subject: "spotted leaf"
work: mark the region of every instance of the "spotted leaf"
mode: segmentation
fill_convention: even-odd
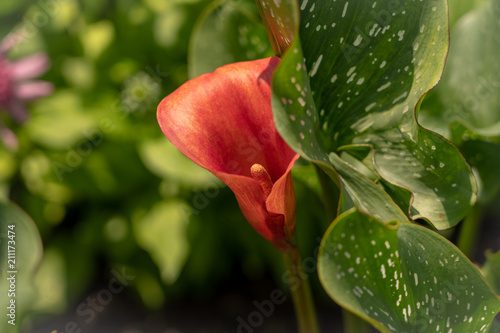
[[[495,316],[500,310],[500,301],[473,264],[452,244],[437,234],[425,228],[412,224],[393,222],[383,223],[354,209],[339,216],[325,234],[318,259],[318,270],[321,283],[330,296],[342,306],[368,321],[382,332],[412,333],[417,332],[487,332]]]
[[[301,13],[300,34],[284,57],[274,76],[273,90],[274,96],[273,107],[280,132],[289,144],[304,157],[312,161],[333,167],[328,155],[333,152],[338,154],[365,146],[371,149],[373,156],[369,162],[382,182],[392,187],[391,195],[399,201],[406,199],[401,206],[412,219],[425,218],[438,229],[446,229],[454,226],[467,214],[476,197],[476,184],[472,172],[457,148],[440,136],[421,127],[416,120],[418,105],[423,95],[438,82],[443,69],[448,45],[446,0],[422,1],[316,1],[302,0],[300,4]]]
[[[349,195],[351,201],[364,212],[369,212],[375,217],[385,222],[395,219],[408,222],[405,215],[398,206],[397,207],[386,192],[359,172],[348,163],[344,161],[333,152],[330,156],[330,161],[335,168],[339,176],[342,186],[346,191],[344,195]],[[351,207],[341,206],[341,210],[346,210]]]

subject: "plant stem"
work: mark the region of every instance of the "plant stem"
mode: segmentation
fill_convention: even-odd
[[[300,256],[296,248],[295,249],[284,254],[284,259],[286,270],[298,278],[298,283],[289,286],[291,290],[300,333],[319,333],[318,324],[310,287],[308,279],[308,275],[304,270],[301,264]]]
[[[329,224],[333,222],[337,216],[337,212],[340,196],[340,190],[338,186],[334,188],[334,184],[325,172],[317,166],[315,165],[316,170],[322,189],[326,213]],[[344,321],[344,333],[370,333],[370,326],[362,319],[342,308],[342,313]]]
[[[459,236],[457,243],[458,248],[468,257],[472,256],[474,250],[481,223],[482,214],[483,210],[481,204],[476,204],[473,208],[470,214],[466,216],[466,217],[462,223]]]
[[[325,209],[329,225],[336,218],[339,199],[339,188],[333,188],[335,185],[324,171],[315,164],[315,168],[321,187],[324,201]]]
[[[342,312],[344,324],[344,332],[347,333],[370,333],[371,331],[370,325],[360,318],[352,313],[348,311],[343,309]]]

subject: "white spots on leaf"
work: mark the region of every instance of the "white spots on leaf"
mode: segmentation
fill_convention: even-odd
[[[385,265],[382,264],[381,267],[382,278],[384,278],[385,280],[386,276],[386,270]]]
[[[397,40],[402,41],[404,38],[405,30],[400,30],[398,33],[399,39]]]
[[[351,75],[346,82],[348,84],[352,82],[353,82],[354,78],[356,77],[357,73],[355,73]],[[351,98],[347,98],[348,100]]]
[[[356,297],[361,298],[362,294],[363,294],[363,290],[358,286],[355,286],[352,290],[353,293]]]
[[[372,291],[365,286],[363,286],[363,288],[366,292],[367,293],[371,296],[373,297],[374,295]]]
[[[361,85],[365,82],[365,78],[364,77],[359,79],[358,78],[357,85]]]
[[[393,104],[395,104],[399,102],[399,101],[404,99],[408,96],[408,92],[405,92],[393,100]]]
[[[315,61],[314,66],[313,68],[310,76],[313,77],[317,72],[323,58],[323,54],[321,54],[318,58],[316,62]]]
[[[377,92],[380,92],[388,88],[391,84],[391,82],[388,82],[386,83],[377,89]]]
[[[361,43],[363,39],[364,38],[360,35],[359,34],[353,44],[355,46],[359,46]]]
[[[396,303],[397,306],[401,306],[400,305],[402,298],[402,294],[399,294],[399,297]]]
[[[372,28],[369,32],[369,35],[372,36],[374,35],[375,31],[375,29],[379,26],[377,25],[379,24],[375,23]]]
[[[376,106],[378,104],[375,102],[370,104],[365,108],[365,111],[368,112]]]
[[[302,3],[301,7],[299,8],[302,10],[304,10],[306,7],[308,3],[308,0],[304,0]]]
[[[346,75],[349,77],[350,75],[351,77],[351,73],[352,75],[356,69],[356,66],[354,66],[350,68]]]
[[[345,17],[346,15],[349,3],[350,2],[346,2],[343,10],[342,17]]]
[[[332,76],[331,81],[332,83],[336,83],[334,82],[338,79],[338,75],[336,74]]]
[[[381,69],[385,67],[387,63],[386,61],[383,61],[380,66]]]
[[[306,103],[302,97],[300,97],[299,96],[298,101],[303,108],[306,104]]]

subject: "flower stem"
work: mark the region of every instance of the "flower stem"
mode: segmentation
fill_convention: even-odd
[[[298,323],[299,333],[319,333],[317,318],[308,279],[308,275],[304,270],[301,264],[300,256],[297,250],[295,249],[284,254],[284,261],[287,272],[291,273],[298,278],[297,283],[290,285],[296,314]]]

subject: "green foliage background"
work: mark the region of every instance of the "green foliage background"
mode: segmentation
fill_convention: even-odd
[[[51,70],[42,78],[55,83],[56,89],[52,95],[31,104],[29,121],[22,125],[14,124],[2,114],[2,119],[16,134],[21,144],[15,153],[0,147],[0,195],[15,202],[34,219],[43,241],[44,255],[32,282],[39,294],[30,311],[37,316],[61,313],[83,298],[96,281],[109,279],[111,270],[125,268],[136,277],[127,291],[148,309],[154,310],[188,297],[203,298],[213,297],[218,287],[235,279],[257,281],[270,276],[281,283],[282,262],[277,252],[246,223],[231,192],[209,173],[197,167],[177,151],[162,134],[156,120],[156,106],[162,98],[193,76],[203,72],[203,68],[188,69],[188,48],[196,20],[213,1],[207,0],[80,0],[29,1],[25,0],[1,0],[0,5],[0,38],[16,28],[26,28],[29,33],[25,41],[10,54],[11,60],[39,51],[47,52],[52,62]],[[297,232],[304,258],[312,255],[329,223],[325,219],[316,177],[313,168],[303,162],[294,171],[298,207]],[[452,24],[481,1],[458,1],[450,3]],[[251,31],[261,39],[256,44],[259,54],[241,53],[242,58],[272,55],[272,49],[263,38],[262,31]],[[430,95],[421,110],[433,110],[441,104],[437,96]],[[251,6],[245,10],[245,21],[259,21],[255,7]],[[328,300],[312,274],[316,293]],[[243,21],[228,14],[236,25]],[[228,40],[236,40],[237,36],[230,35]],[[231,28],[219,27],[223,32]]]
[[[53,65],[43,79],[55,83],[56,89],[53,94],[30,105],[30,120],[24,125],[15,124],[2,114],[2,118],[18,137],[21,146],[15,153],[0,147],[0,196],[13,200],[35,220],[43,241],[44,256],[33,282],[39,291],[31,309],[38,315],[62,313],[69,306],[84,299],[95,281],[110,279],[111,270],[124,268],[136,277],[127,291],[147,308],[156,309],[188,296],[212,297],[216,288],[237,275],[252,280],[262,279],[270,271],[281,275],[281,260],[270,245],[258,236],[245,221],[231,192],[209,173],[199,168],[177,151],[164,137],[156,121],[156,107],[162,98],[188,80],[187,59],[189,40],[196,20],[210,1],[185,0],[167,1],[96,1],[56,0],[52,1],[2,1],[0,5],[0,36],[4,36],[15,28],[27,28],[28,38],[8,55],[12,60],[40,51],[47,52]],[[308,190],[303,185],[305,198]]]

